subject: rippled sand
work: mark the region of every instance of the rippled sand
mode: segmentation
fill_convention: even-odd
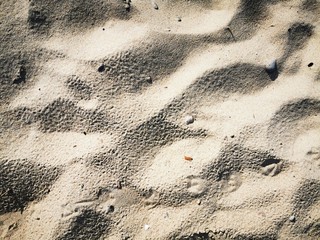
[[[182,0],[131,0],[71,0],[67,1],[31,0],[9,0],[0,2],[0,95],[0,239],[232,239],[320,239],[320,229],[320,2],[316,0],[239,0],[235,1],[205,0],[192,1]]]

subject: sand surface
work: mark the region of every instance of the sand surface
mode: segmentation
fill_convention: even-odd
[[[320,0],[171,0],[9,0],[0,2],[0,226],[0,239],[13,240],[124,239],[320,239]]]

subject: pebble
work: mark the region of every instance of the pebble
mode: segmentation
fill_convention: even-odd
[[[105,70],[105,65],[103,64],[98,67],[98,72],[104,72]]]
[[[147,78],[146,76],[146,81],[150,84],[154,83],[153,82],[151,77],[149,75]]]
[[[125,9],[130,10],[130,4],[125,4]]]
[[[18,84],[22,82],[25,82],[26,78],[26,68],[23,66],[19,66],[21,67],[17,70],[14,78],[13,81],[14,84]]]
[[[185,123],[188,125],[193,123],[194,121],[194,117],[190,115],[189,115],[185,117]]]
[[[144,227],[145,230],[147,230],[151,227],[147,224],[145,224]]]
[[[118,180],[117,183],[117,189],[122,189],[122,185],[121,181]]]
[[[268,73],[272,73],[276,71],[277,69],[277,62],[275,59],[273,60],[268,64],[265,66],[266,70]]]
[[[154,1],[151,2],[154,9],[158,10],[159,8],[156,2]]]
[[[289,218],[290,223],[291,222],[295,222],[296,219],[294,215],[291,215]]]

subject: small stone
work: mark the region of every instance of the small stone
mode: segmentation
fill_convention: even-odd
[[[183,20],[179,17],[177,17],[177,21],[180,22]]]
[[[147,224],[145,224],[144,227],[145,230],[147,230],[151,227]]]
[[[122,184],[120,180],[118,181],[117,182],[117,189],[122,189]]]
[[[125,4],[125,8],[126,10],[130,10],[130,4]]]
[[[20,66],[20,67],[16,74],[15,73],[15,78],[13,79],[13,83],[15,84],[19,84],[26,81],[26,68],[24,66]]]
[[[104,72],[105,70],[105,65],[103,64],[98,67],[98,72]]]
[[[296,220],[295,216],[293,215],[292,214],[289,218],[290,223],[291,222],[295,222]]]
[[[185,123],[188,125],[193,123],[194,121],[194,117],[190,115],[189,115],[185,117]]]
[[[271,73],[276,72],[277,68],[277,64],[276,60],[272,60],[270,63],[265,66],[266,71],[269,73]]]
[[[200,198],[197,202],[198,205],[201,205],[201,201]]]
[[[160,9],[159,8],[156,2],[154,1],[151,2],[154,9],[156,10]]]
[[[151,77],[149,75],[147,78],[146,76],[146,80],[149,84],[153,84],[151,83],[153,82]]]

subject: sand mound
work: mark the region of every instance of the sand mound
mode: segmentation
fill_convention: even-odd
[[[202,1],[75,0],[69,1],[10,0],[1,2],[0,89],[0,239],[318,239],[320,235],[320,59],[318,55],[320,48],[319,22],[320,4],[318,0],[290,1],[245,0],[231,1],[210,0]]]

